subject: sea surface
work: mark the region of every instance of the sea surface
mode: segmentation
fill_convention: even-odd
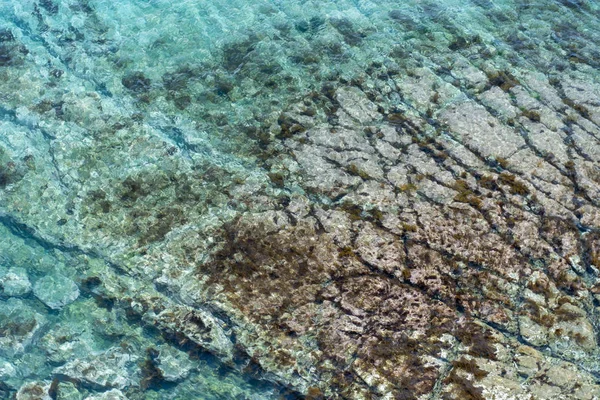
[[[0,0],[0,399],[294,399],[299,398],[414,399],[527,399],[597,398],[600,373],[596,347],[599,323],[595,288],[600,260],[590,239],[600,228],[595,209],[600,206],[600,2],[593,0],[330,0]],[[453,327],[434,350],[414,350],[420,366],[401,368],[407,359],[373,346],[389,336],[397,343],[419,336],[446,311],[450,322],[471,318],[499,336],[507,354],[526,346],[540,359],[506,379],[490,366],[480,384],[467,383],[478,371],[450,380],[453,362],[468,344]],[[571,328],[540,323],[540,306],[552,316],[564,304],[532,290],[527,278],[545,273],[574,305],[570,315],[583,327],[577,343],[560,337]],[[381,290],[420,293],[401,301],[412,306],[392,329],[382,322],[401,317],[380,314],[389,302],[364,282],[364,300],[347,285],[313,294],[344,279],[336,270],[381,280]],[[430,280],[422,280],[410,246],[417,243],[454,263]],[[427,233],[427,219],[452,220],[457,208],[484,215],[479,223],[471,213],[454,226],[454,238],[437,241],[438,228]],[[552,362],[568,362],[581,389],[535,375]],[[558,227],[547,236],[545,214],[573,223],[572,249]],[[473,295],[469,303],[444,297],[458,287]],[[490,239],[490,248],[473,250],[463,228],[483,243]],[[518,270],[492,265],[504,256],[523,265]],[[489,359],[513,368],[510,356],[493,355]],[[483,275],[465,282],[456,268]],[[584,287],[564,283],[566,275],[578,277]],[[484,287],[487,279],[499,279],[496,292]],[[495,303],[510,310],[498,318]],[[418,383],[395,376],[424,376]],[[490,237],[501,236],[502,252]],[[428,314],[439,303],[447,310]],[[531,216],[513,217],[515,208]],[[430,267],[444,264],[433,255]]]

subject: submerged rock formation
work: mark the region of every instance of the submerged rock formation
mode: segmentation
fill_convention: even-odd
[[[0,396],[108,399],[198,398],[417,399],[593,399],[600,396],[598,332],[600,320],[600,99],[598,5],[591,1],[548,1],[543,8],[526,3],[473,1],[458,10],[440,2],[277,2],[214,1],[189,4],[44,0],[0,4],[0,70],[0,315]],[[28,363],[13,362],[27,350]]]

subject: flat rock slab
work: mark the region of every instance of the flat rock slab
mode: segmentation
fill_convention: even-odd
[[[12,298],[4,302],[0,302],[0,355],[8,356],[23,353],[32,342],[46,321],[45,317],[26,305],[20,300]]]
[[[59,0],[5,0],[0,2],[0,261],[0,355],[7,363],[2,374],[21,378],[7,391],[0,383],[0,398],[40,394],[54,377],[75,384],[82,398],[183,399],[239,398],[412,399],[593,399],[600,390],[600,137],[598,1],[571,0],[528,2],[455,1],[291,1],[212,0],[203,2]],[[250,386],[257,396],[242,394]]]
[[[66,305],[71,303],[79,297],[80,292],[76,284],[70,278],[58,275],[56,276],[46,276],[38,280],[35,284],[33,290],[35,296],[47,306],[53,309],[60,309]]]
[[[187,354],[170,346],[161,346],[159,349],[159,354],[156,360],[157,368],[161,373],[164,380],[168,382],[176,382],[184,379],[189,375],[191,370],[196,366]]]
[[[22,296],[31,292],[32,286],[25,269],[13,267],[3,273],[0,269],[0,293],[6,296]]]
[[[137,364],[138,358],[130,354],[124,353],[120,348],[111,348],[105,352],[96,354],[90,354],[90,357],[86,359],[76,359],[54,370],[54,374],[75,382],[82,386],[98,390],[113,388],[123,388],[129,386],[135,379],[134,371],[137,370]]]
[[[106,392],[96,395],[90,396],[85,398],[85,400],[127,400],[127,398],[120,390],[116,389],[113,389]]]
[[[31,382],[23,385],[19,390],[16,395],[16,400],[52,400],[52,397],[49,395],[50,383],[46,382]]]

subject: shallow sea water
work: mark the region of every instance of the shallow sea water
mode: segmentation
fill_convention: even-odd
[[[302,394],[267,374],[259,376],[212,350],[190,345],[176,334],[146,320],[135,297],[160,276],[160,268],[138,268],[141,257],[128,250],[133,244],[140,247],[168,238],[158,218],[147,225],[134,223],[146,214],[110,216],[115,207],[104,202],[104,191],[149,166],[192,174],[198,170],[184,165],[221,168],[215,184],[207,178],[190,202],[203,203],[199,227],[209,229],[244,208],[221,194],[224,185],[233,193],[238,182],[250,182],[242,190],[264,185],[265,159],[256,155],[276,137],[273,126],[284,125],[279,114],[315,91],[327,95],[327,85],[354,85],[383,94],[370,99],[382,109],[417,110],[426,115],[428,99],[406,99],[385,83],[388,78],[419,68],[430,68],[448,84],[461,88],[484,87],[490,77],[481,72],[489,63],[517,75],[524,70],[548,76],[575,67],[590,81],[600,84],[600,3],[590,0],[532,1],[257,0],[201,0],[176,2],[168,0],[0,0],[0,293],[0,399],[35,398],[38,389],[56,399],[253,399],[302,398]],[[457,52],[466,60],[462,77],[455,72]],[[286,186],[289,193],[308,193],[299,181]],[[118,199],[124,203],[138,201],[139,194],[124,193]],[[169,254],[153,254],[157,263],[168,263]],[[315,202],[334,202],[315,194]],[[164,198],[147,204],[159,208]],[[168,161],[175,150],[180,161]],[[123,278],[111,287],[111,276]],[[265,195],[278,197],[277,187]]]

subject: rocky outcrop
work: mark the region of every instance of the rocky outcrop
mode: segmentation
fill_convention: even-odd
[[[205,9],[187,2],[161,7],[156,5],[34,2],[0,5],[0,18],[8,28],[0,32],[0,181],[0,228],[3,236],[0,272],[0,357],[0,376],[12,380],[0,392],[88,398],[215,398],[488,399],[592,399],[600,395],[598,333],[600,246],[600,115],[596,31],[598,6],[591,2],[555,2],[542,9],[530,5],[473,1],[456,10],[442,3],[296,2],[251,5],[241,1],[214,1]],[[30,348],[28,367],[12,362]],[[242,17],[228,11],[249,8]]]

